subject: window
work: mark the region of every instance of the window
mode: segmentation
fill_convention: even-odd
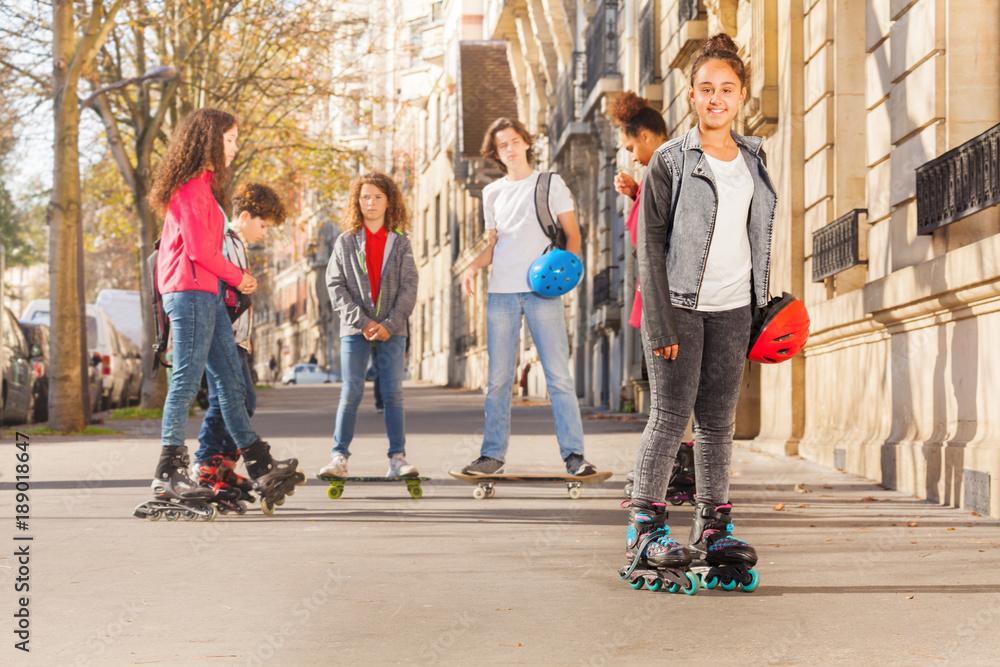
[[[441,242],[441,195],[440,193],[435,196],[435,203],[434,207],[435,209],[434,238],[435,246],[439,246]]]

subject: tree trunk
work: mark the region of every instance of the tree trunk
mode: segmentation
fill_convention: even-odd
[[[89,399],[86,351],[85,304],[81,297],[82,258],[79,251],[81,235],[79,155],[78,140],[80,114],[77,101],[76,81],[66,77],[76,50],[72,2],[57,0],[53,7],[53,84],[55,136],[53,185],[49,208],[50,240],[50,292],[51,334],[49,411],[51,428],[60,431],[78,431],[86,425],[89,409]]]

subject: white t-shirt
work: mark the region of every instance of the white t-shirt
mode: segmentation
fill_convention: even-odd
[[[538,220],[534,198],[539,172],[533,171],[529,177],[516,181],[511,181],[506,177],[497,180],[484,187],[483,194],[485,229],[497,229],[497,243],[494,249],[488,292],[495,293],[509,293],[530,292],[531,288],[528,282],[528,272],[532,263],[544,252],[551,242],[543,232]],[[550,181],[549,196],[549,206],[553,217],[575,210],[570,191],[559,174],[553,174]]]
[[[754,192],[754,183],[741,152],[734,161],[726,162],[714,158],[705,153],[715,179],[719,203],[713,232],[699,295],[697,311],[722,311],[749,305],[751,301],[751,252],[747,229],[749,208]]]

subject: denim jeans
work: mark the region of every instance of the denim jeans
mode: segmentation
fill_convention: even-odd
[[[715,506],[728,503],[731,460],[736,408],[741,386],[750,334],[750,305],[726,311],[708,312],[673,308],[679,340],[677,358],[671,361],[653,355],[647,323],[643,320],[642,333],[651,393],[650,413],[636,453],[633,498],[653,502],[662,502],[680,443],[690,415],[694,412],[695,455],[697,498]]]
[[[170,321],[173,344],[173,370],[163,410],[161,439],[164,447],[184,446],[189,407],[199,388],[203,371],[207,370],[210,378],[214,378],[220,408],[227,430],[236,446],[241,449],[252,445],[258,438],[252,428],[247,413],[242,364],[232,331],[232,326],[221,295],[198,291],[182,291],[163,294],[163,304]]]
[[[219,394],[217,390],[213,372],[208,370],[207,377],[209,407],[204,416],[202,426],[198,438],[200,446],[194,458],[196,462],[206,461],[224,452],[234,452],[239,449],[227,433],[219,402]],[[256,392],[249,365],[249,355],[244,349],[237,347],[239,355],[242,361],[243,372],[242,379],[245,390],[245,403],[248,417],[253,417],[257,400]]]
[[[405,453],[405,425],[402,384],[404,368],[406,336],[391,336],[387,341],[368,341],[362,334],[341,337],[341,366],[343,378],[335,426],[333,454],[340,453],[346,457],[350,456],[349,448],[354,436],[357,412],[364,393],[366,369],[375,347],[375,369],[384,406],[384,420],[389,443],[388,456]]]
[[[489,360],[488,392],[485,401],[485,426],[481,455],[504,461],[510,438],[510,410],[522,314],[526,320],[541,362],[550,398],[560,454],[563,459],[574,453],[583,454],[584,448],[582,425],[574,381],[569,370],[569,347],[562,299],[541,297],[533,292],[516,293],[489,293],[487,308],[487,349]]]

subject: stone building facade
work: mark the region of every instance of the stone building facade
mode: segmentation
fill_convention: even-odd
[[[738,411],[737,434],[769,452],[803,456],[933,500],[1000,517],[1000,428],[990,409],[1000,374],[988,343],[1000,323],[1000,46],[1000,3],[976,0],[448,0],[433,5],[440,14],[441,62],[432,94],[411,108],[407,132],[438,137],[441,145],[412,161],[415,233],[426,249],[411,367],[416,377],[474,387],[485,385],[485,302],[460,297],[458,280],[480,241],[477,189],[492,176],[476,158],[472,138],[462,133],[476,109],[461,102],[462,44],[504,45],[516,113],[538,137],[539,168],[560,172],[578,201],[586,280],[565,302],[578,393],[584,405],[644,409],[647,402],[639,337],[627,324],[637,269],[623,223],[631,203],[613,192],[612,177],[619,168],[641,176],[618,146],[617,133],[604,114],[613,93],[634,89],[663,111],[671,136],[683,134],[696,122],[688,98],[688,64],[705,37],[724,30],[735,38],[751,71],[748,94],[737,131],[762,137],[779,200],[775,223],[770,291],[789,291],[804,299],[813,321],[806,352],[787,363],[750,370]],[[539,367],[532,365],[530,391],[545,394]],[[530,336],[524,335],[521,364],[532,360]]]

